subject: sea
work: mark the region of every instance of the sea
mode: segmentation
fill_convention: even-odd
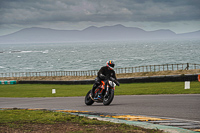
[[[120,68],[141,66],[150,65],[172,64],[187,63],[193,63],[200,64],[200,39],[198,40],[171,40],[141,41],[131,41],[117,42],[113,41],[107,42],[77,42],[59,43],[55,43],[19,44],[0,44],[0,73],[13,72],[33,72],[56,71],[76,71],[95,70],[99,70],[101,67],[106,65],[106,61],[111,60],[115,61],[115,68]]]

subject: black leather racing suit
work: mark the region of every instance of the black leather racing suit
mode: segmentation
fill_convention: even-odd
[[[97,77],[95,78],[95,82],[92,89],[91,94],[93,98],[94,96],[94,90],[100,85],[101,81],[102,80],[103,80],[107,77],[108,78],[112,77],[117,80],[116,78],[115,71],[110,69],[109,67],[105,66],[103,66],[99,71]]]

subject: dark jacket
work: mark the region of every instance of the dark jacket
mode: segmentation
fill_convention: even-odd
[[[117,80],[116,78],[115,71],[110,69],[106,66],[104,66],[99,70],[98,75],[98,76],[102,81],[100,74],[102,74],[107,77],[112,77],[116,79]]]

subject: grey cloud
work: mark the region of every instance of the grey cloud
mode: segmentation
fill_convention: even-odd
[[[0,2],[0,24],[25,24],[49,23],[57,21],[72,22],[78,22],[89,21],[93,22],[116,21],[133,21],[138,22],[142,21],[165,22],[181,21],[188,20],[200,20],[200,1],[198,0],[147,0],[149,1],[143,0],[107,0],[55,0],[35,0],[37,1],[29,0],[6,0]]]
[[[152,0],[154,1],[147,0],[149,1],[137,2],[131,2],[126,6],[134,15],[131,17],[132,21],[146,21],[165,22],[179,21],[190,20],[199,20],[200,18],[200,2],[197,0],[178,0],[174,1],[170,0],[163,1],[159,0]]]

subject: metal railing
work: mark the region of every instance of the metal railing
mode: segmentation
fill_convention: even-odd
[[[200,64],[184,63],[180,64],[169,64],[155,65],[151,65],[143,66],[133,67],[119,68],[115,69],[116,73],[130,73],[145,72],[152,72],[167,71],[185,70],[200,69]]]
[[[167,71],[185,70],[200,69],[200,64],[184,63],[180,64],[169,64],[155,65],[151,65],[134,67],[116,68],[115,69],[116,74],[127,73],[131,73],[146,72],[150,72]],[[89,70],[87,71],[53,71],[35,72],[16,72],[4,73],[0,73],[0,78],[13,77],[38,77],[45,76],[43,77],[64,76],[96,76],[98,72],[98,70]]]

